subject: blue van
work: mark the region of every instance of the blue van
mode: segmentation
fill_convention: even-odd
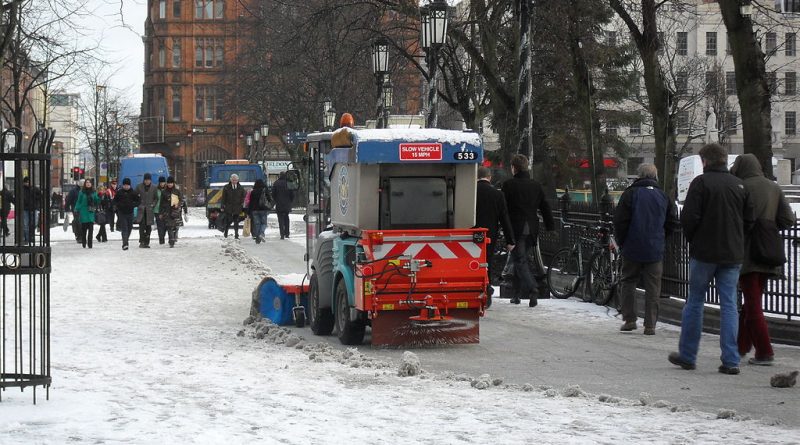
[[[159,154],[137,154],[129,157],[122,158],[120,168],[118,180],[118,187],[121,187],[122,181],[126,178],[130,178],[132,188],[136,188],[137,185],[143,182],[143,177],[145,173],[150,173],[152,177],[152,182],[156,185],[160,176],[166,177],[170,176],[168,165],[166,159]]]

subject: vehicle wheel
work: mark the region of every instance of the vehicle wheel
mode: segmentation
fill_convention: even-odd
[[[615,272],[612,268],[610,258],[607,252],[599,252],[592,257],[589,264],[587,278],[587,288],[593,302],[598,305],[607,305],[612,299],[616,290],[616,285]]]
[[[577,289],[582,278],[579,273],[580,269],[577,258],[570,248],[562,248],[554,255],[550,264],[547,270],[547,283],[549,290],[554,297],[559,298],[567,298],[573,295]]]
[[[336,322],[339,340],[342,344],[349,345],[358,345],[362,344],[365,331],[365,325],[359,321],[349,321],[349,314],[350,311],[346,287],[344,280],[340,280],[336,287],[335,297],[336,303]]]
[[[319,308],[319,299],[318,280],[316,274],[311,275],[309,289],[309,324],[314,335],[330,335],[333,330],[334,324],[334,319],[333,314],[330,308]]]

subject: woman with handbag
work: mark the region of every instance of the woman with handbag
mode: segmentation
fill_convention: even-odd
[[[78,196],[75,206],[75,211],[78,213],[81,226],[82,240],[82,246],[92,248],[93,232],[93,228],[95,220],[95,215],[98,209],[100,202],[97,192],[94,189],[91,179],[86,179]]]
[[[780,187],[774,182],[764,177],[761,166],[755,155],[745,154],[737,157],[731,170],[733,174],[742,180],[753,204],[755,226],[745,237],[745,258],[740,272],[739,285],[745,299],[740,313],[738,335],[738,347],[740,355],[745,356],[753,347],[756,353],[747,362],[754,365],[770,366],[773,362],[774,357],[766,321],[762,309],[763,290],[768,279],[782,276],[782,265],[786,260],[784,252],[784,241],[778,231],[795,225],[794,215]]]
[[[108,213],[110,212],[112,205],[112,198],[108,189],[104,185],[99,185],[97,191],[97,193],[100,201],[97,212],[95,214],[95,222],[99,227],[98,233],[95,239],[99,242],[106,242],[108,241],[106,229],[106,225],[108,221]]]

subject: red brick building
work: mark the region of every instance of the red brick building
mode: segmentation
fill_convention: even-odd
[[[160,153],[167,158],[174,177],[189,193],[203,186],[205,164],[232,159],[245,158],[247,149],[244,134],[251,132],[257,125],[245,121],[235,110],[225,108],[223,98],[226,74],[234,64],[238,50],[247,37],[246,30],[253,19],[247,7],[248,0],[149,0],[143,40],[145,51],[145,76],[140,128],[141,151],[145,153]]]

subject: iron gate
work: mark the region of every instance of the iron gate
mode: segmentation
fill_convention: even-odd
[[[33,400],[36,404],[36,389],[40,386],[45,387],[47,399],[51,382],[50,355],[50,284],[51,256],[49,231],[50,225],[50,149],[55,132],[50,129],[41,129],[32,136],[26,148],[22,131],[11,127],[0,135],[0,176],[2,180],[2,219],[0,249],[0,279],[2,283],[2,295],[0,299],[0,399],[7,388],[19,387],[22,391],[27,387],[33,387]],[[11,218],[12,204],[14,214]]]

